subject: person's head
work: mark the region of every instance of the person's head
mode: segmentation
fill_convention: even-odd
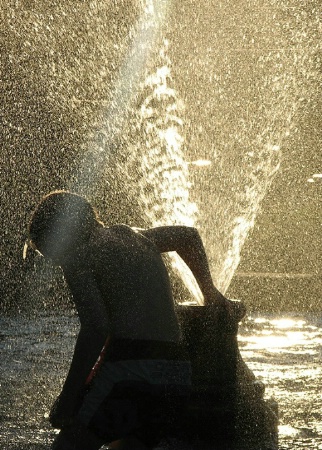
[[[32,247],[39,251],[42,255],[53,260],[54,262],[59,264],[66,258],[67,254],[73,253],[87,242],[94,228],[101,224],[94,209],[88,201],[82,196],[66,191],[54,191],[43,197],[33,213],[30,222],[28,230]]]

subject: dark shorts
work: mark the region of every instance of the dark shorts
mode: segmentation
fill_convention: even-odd
[[[111,442],[127,436],[135,436],[149,446],[156,445],[169,426],[174,424],[184,408],[190,392],[191,382],[191,366],[181,344],[155,341],[143,341],[123,339],[111,342],[106,351],[106,356],[85,397],[77,418],[79,423],[86,427],[105,442]]]

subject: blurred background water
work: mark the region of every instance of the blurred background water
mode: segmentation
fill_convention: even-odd
[[[197,226],[205,242],[215,283],[230,297],[243,299],[250,314],[241,329],[240,345],[246,360],[280,403],[282,417],[281,448],[319,448],[321,428],[318,387],[322,383],[319,370],[321,321],[321,121],[321,42],[322,18],[320,1],[306,0],[225,1],[161,0],[94,0],[87,2],[60,1],[2,0],[0,13],[0,85],[2,100],[0,104],[0,180],[1,184],[0,247],[0,296],[2,312],[2,348],[4,411],[2,418],[3,441],[25,445],[27,437],[42,445],[51,434],[42,419],[67,366],[75,331],[74,318],[70,326],[70,300],[60,272],[37,257],[21,258],[28,218],[39,198],[50,190],[68,188],[87,194],[107,223],[123,222],[136,226],[183,224]],[[173,282],[177,300],[202,300],[190,275],[172,255]],[[284,328],[280,326],[285,317],[293,320]],[[61,342],[69,342],[65,350],[61,354]],[[17,441],[23,423],[22,443]]]

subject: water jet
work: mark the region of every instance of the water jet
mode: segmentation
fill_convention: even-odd
[[[114,3],[112,12],[106,2],[99,0],[76,6],[70,2],[38,2],[37,8],[30,2],[5,2],[5,34],[1,76],[4,82],[1,172],[3,190],[1,288],[2,310],[16,313],[24,302],[25,311],[38,310],[28,324],[22,314],[4,321],[3,348],[5,372],[9,374],[4,383],[7,401],[3,424],[9,423],[13,448],[28,448],[28,435],[40,448],[49,432],[37,434],[31,418],[32,413],[41,424],[48,405],[40,399],[35,412],[30,405],[30,417],[25,416],[20,423],[19,413],[27,402],[17,377],[20,372],[29,389],[45,398],[44,388],[37,387],[37,380],[50,385],[49,397],[53,397],[65,364],[58,365],[56,373],[52,373],[47,359],[64,361],[70,355],[59,353],[66,341],[70,352],[76,326],[65,296],[60,302],[65,305],[66,318],[61,319],[57,294],[63,291],[61,275],[56,272],[49,291],[47,285],[50,269],[36,262],[37,270],[43,273],[43,282],[34,291],[34,262],[30,262],[28,271],[20,261],[25,227],[30,210],[42,194],[56,188],[72,188],[88,195],[98,207],[107,222],[124,222],[138,226],[181,223],[198,226],[206,243],[215,280],[223,292],[227,290],[240,260],[242,247],[252,228],[267,191],[283,166],[283,157],[292,159],[293,151],[287,144],[296,131],[302,111],[308,116],[318,90],[321,47],[319,36],[321,21],[317,5],[291,2],[255,2],[250,9],[248,2],[208,2],[196,9],[194,1],[166,2],[166,20],[155,19],[151,1]],[[177,294],[178,302],[188,300],[195,303],[194,314],[202,300],[191,286],[189,274],[174,260],[177,282],[185,291]],[[153,36],[154,47],[148,52],[136,51],[134,38],[145,34],[134,34],[144,13],[150,17],[146,36]],[[256,376],[262,372],[267,357],[275,367],[280,362],[266,349],[260,349],[259,362],[254,354],[248,355],[247,365],[256,363]],[[259,334],[257,321],[247,317],[240,327],[246,335],[253,329]],[[320,167],[316,167],[306,175],[311,187],[318,188]],[[305,317],[309,332],[319,333],[322,324]],[[293,409],[286,392],[283,400],[290,416]],[[271,278],[262,308],[268,309]],[[120,79],[132,78],[133,93]],[[287,364],[282,355],[279,376],[284,381],[283,364]],[[50,317],[39,317],[45,303]],[[281,333],[271,324],[263,332]],[[318,359],[319,339],[311,351]],[[195,161],[211,161],[211,165],[201,167]],[[311,145],[315,155],[318,141],[312,138]],[[38,369],[32,369],[29,362],[38,361]],[[285,439],[285,445],[293,450],[293,443]],[[303,153],[301,168],[308,164]],[[21,332],[27,340],[27,348],[23,345]],[[309,284],[301,290],[307,295]],[[27,431],[24,438],[21,422]],[[14,397],[17,406],[10,407]],[[239,289],[238,296],[243,296],[243,289]],[[58,341],[56,347],[49,338]],[[10,418],[15,416],[18,426]],[[251,307],[256,310],[256,299]]]

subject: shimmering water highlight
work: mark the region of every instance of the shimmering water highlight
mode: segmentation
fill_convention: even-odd
[[[69,365],[78,328],[76,316],[45,312],[35,318],[9,317],[0,319],[2,333],[0,342],[1,358],[0,392],[3,400],[0,427],[0,446],[8,450],[45,450],[56,432],[50,428],[46,420],[52,402],[58,393]],[[259,380],[263,381],[266,387],[266,398],[272,397],[278,402],[280,418],[280,450],[320,450],[322,446],[322,414],[321,410],[322,356],[322,321],[310,315],[289,314],[284,316],[262,315],[249,317],[240,325],[239,342],[243,358]]]

